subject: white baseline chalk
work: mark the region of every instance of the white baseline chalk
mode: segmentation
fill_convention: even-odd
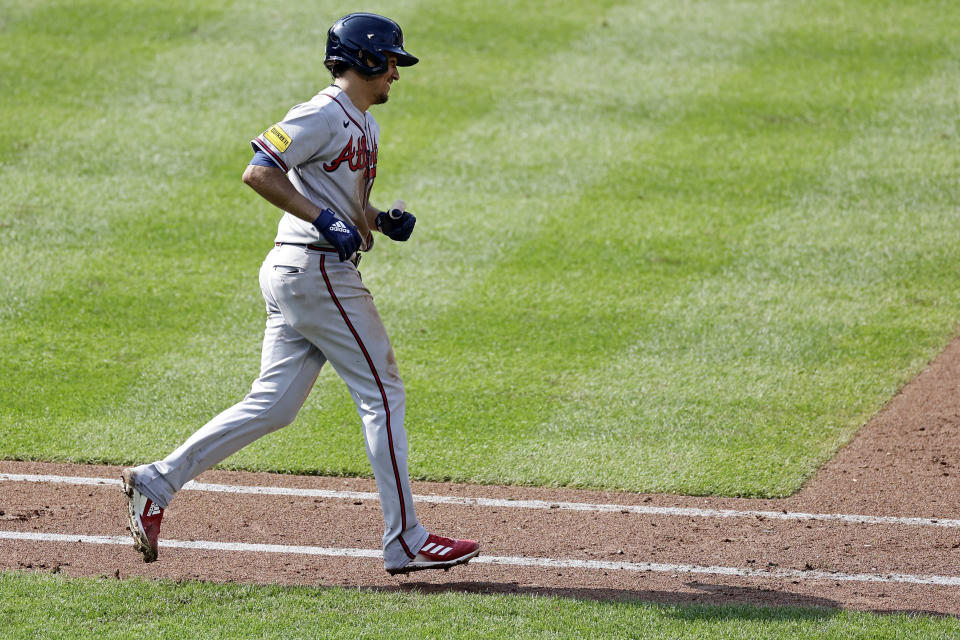
[[[482,556],[471,559],[471,563],[558,569],[572,569],[710,575],[771,579],[912,584],[960,587],[960,577],[952,576],[901,574],[861,574],[783,569],[748,569],[733,567],[678,564],[618,562],[537,557]],[[179,549],[257,553],[274,553],[334,557],[382,559],[382,551],[366,549],[205,541],[160,540],[161,549]],[[6,531],[0,531],[0,540],[109,545],[132,545],[131,538],[123,536],[102,536]]]
[[[747,510],[725,510],[678,507],[659,507],[655,506],[556,502],[536,500],[517,500],[428,495],[413,495],[415,502],[498,508],[511,508],[540,510],[551,509],[590,512],[622,512],[641,515],[714,518],[760,518],[793,521],[837,521],[867,524],[960,528],[960,519],[903,517],[848,514]],[[201,483],[193,481],[186,484],[182,490],[244,494],[291,496],[351,500],[379,500],[378,493],[347,491]],[[67,484],[78,485],[120,485],[120,479],[47,475],[17,474],[0,473],[0,481]]]

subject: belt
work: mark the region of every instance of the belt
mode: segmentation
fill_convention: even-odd
[[[302,243],[276,242],[274,246],[294,246],[308,249],[308,250],[338,253],[336,249],[326,246],[312,243],[308,244]],[[361,259],[361,254],[358,250],[348,261],[353,263],[357,267]]]
[[[324,251],[337,253],[336,249],[331,247],[317,244],[292,243],[286,242],[276,242],[274,246],[294,246],[316,251]]]

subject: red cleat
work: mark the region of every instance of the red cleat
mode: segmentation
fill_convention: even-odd
[[[131,469],[124,469],[121,474],[123,485],[123,492],[127,499],[131,535],[134,540],[134,546],[143,556],[145,562],[152,562],[157,559],[158,551],[158,537],[164,509],[153,503],[151,499],[145,496],[135,488]]]
[[[479,554],[479,544],[472,540],[458,540],[430,534],[426,542],[412,561],[403,567],[387,570],[391,575],[402,574],[425,569],[442,569],[447,570],[455,565],[465,564]]]

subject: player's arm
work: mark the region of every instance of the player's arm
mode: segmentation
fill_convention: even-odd
[[[243,174],[243,181],[271,204],[307,222],[314,223],[324,210],[311,201],[296,189],[287,177],[288,170],[304,162],[331,141],[330,120],[319,111],[306,105],[300,105],[289,113],[284,121],[272,126],[250,142],[254,154]]]
[[[367,223],[368,228],[373,229],[377,228],[377,217],[382,211],[374,206],[368,202],[365,209],[365,215]]]
[[[242,180],[263,198],[278,208],[314,225],[322,236],[336,249],[341,261],[348,259],[362,245],[362,239],[356,228],[351,225],[339,224],[332,210],[318,207],[298,191],[289,180],[283,170],[276,166],[269,166],[267,162],[259,163],[255,155],[254,162],[248,165],[243,174]]]
[[[242,177],[243,182],[249,186],[263,198],[283,211],[288,212],[305,221],[312,223],[320,216],[322,209],[313,203],[298,191],[279,167],[273,167],[251,164],[246,167]]]

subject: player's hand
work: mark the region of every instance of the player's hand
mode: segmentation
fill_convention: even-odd
[[[406,241],[412,233],[416,222],[415,216],[409,212],[396,209],[392,209],[387,212],[380,212],[376,217],[376,226],[383,233],[395,241]]]
[[[320,233],[337,251],[341,262],[347,260],[358,250],[362,243],[362,238],[357,228],[338,219],[330,208],[324,208],[313,223]]]

